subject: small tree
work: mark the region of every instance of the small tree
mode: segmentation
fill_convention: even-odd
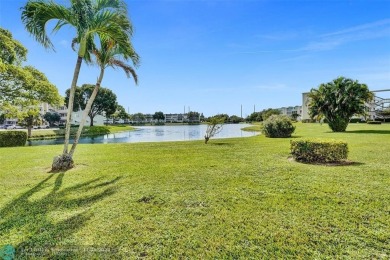
[[[205,140],[205,144],[207,144],[210,138],[214,136],[219,133],[222,129],[223,125],[225,121],[225,118],[217,117],[212,117],[210,118],[209,118],[205,136],[204,135]]]
[[[145,118],[144,114],[140,113],[135,113],[137,114],[134,114],[131,116],[132,120],[136,122],[137,124],[142,123],[145,119]]]
[[[246,118],[246,121],[249,122],[258,122],[263,121],[262,114],[262,112],[254,112]]]
[[[331,82],[322,84],[316,89],[311,89],[311,90],[308,96],[310,98],[309,105],[309,113],[312,118],[320,118],[324,117],[327,121],[329,126],[333,132],[344,132],[348,125],[350,118],[355,114],[366,114],[366,107],[365,103],[373,99],[373,95],[365,84],[360,84],[356,81],[343,77],[339,77]]]
[[[200,121],[200,113],[195,111],[189,111],[187,115],[189,123],[198,122]]]
[[[161,121],[159,120],[164,120],[165,118],[164,113],[160,111],[156,112],[155,113],[153,116],[153,119],[158,121],[159,122]]]
[[[235,115],[233,115],[229,117],[229,121],[230,123],[234,123],[234,124],[242,122],[243,120],[242,118]]]
[[[223,118],[223,123],[227,123],[229,119],[229,115],[227,114],[219,114],[215,115],[211,117],[208,118],[209,123],[211,119],[212,120],[214,118],[218,118],[222,120]]]
[[[22,62],[26,60],[27,50],[21,43],[13,39],[12,34],[8,31],[0,28],[0,109],[6,118],[18,118],[19,122],[23,122],[28,127],[28,137],[31,137],[31,131],[34,121],[39,115],[39,104],[44,102],[53,105],[57,105],[61,104],[62,99],[58,92],[58,89],[52,84],[49,81],[44,74],[32,66],[22,66]]]
[[[117,118],[122,119],[124,121],[125,121],[129,119],[129,115],[126,111],[124,107],[120,105],[117,105],[117,107],[116,114]]]
[[[61,117],[57,112],[46,112],[44,116],[42,117],[50,124],[48,125],[53,126],[54,124],[55,123],[60,121]]]
[[[109,89],[101,87],[94,100],[88,115],[90,118],[90,126],[93,126],[93,120],[96,115],[105,113],[107,118],[112,115],[116,112],[117,104],[116,100],[117,98],[115,94]],[[75,91],[74,106],[74,111],[84,110],[94,90],[95,86],[90,84],[83,84],[81,88],[76,87]],[[67,103],[69,98],[70,88],[66,92],[65,102]]]

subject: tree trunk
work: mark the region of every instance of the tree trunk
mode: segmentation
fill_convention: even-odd
[[[65,133],[65,137],[63,154],[67,154],[68,153],[68,149],[70,133],[71,119],[71,115],[73,111],[73,107],[75,91],[78,78],[81,66],[82,61],[82,57],[78,56],[75,69],[71,87],[69,95],[68,109],[67,113],[67,117]]]
[[[29,115],[26,119],[28,134],[28,138],[31,138],[32,132],[31,134],[31,130],[33,126],[33,116],[31,115]]]
[[[94,126],[93,125],[93,121],[94,117],[92,116],[90,116],[90,127]]]
[[[69,153],[69,154],[72,158],[73,155],[79,140],[81,133],[86,121],[86,119],[91,109],[93,101],[94,101],[96,97],[102,81],[104,74],[104,68],[101,68],[100,74],[94,89],[91,95],[83,112],[82,118],[73,144]],[[93,126],[93,117],[90,116],[91,121],[89,126]]]
[[[27,128],[28,132],[28,138],[31,138],[32,132],[32,126],[30,125],[29,124]]]
[[[68,154],[68,149],[70,134],[71,119],[71,115],[73,111],[73,107],[75,91],[83,57],[78,56],[75,68],[71,86],[70,90],[68,106],[67,117],[66,121],[65,136],[64,147],[62,155],[54,157],[52,165],[52,172],[61,171],[65,171],[74,167],[74,163],[72,157],[72,155]]]

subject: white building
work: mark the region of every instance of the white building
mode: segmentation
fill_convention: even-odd
[[[187,114],[165,114],[165,122],[174,123],[180,123],[188,121],[187,118]]]
[[[73,112],[71,118],[71,124],[75,125],[79,125],[81,121],[82,117],[84,111],[79,111],[77,112]],[[93,119],[93,125],[96,126],[103,126],[106,119],[106,117],[101,115],[96,115]],[[86,119],[85,126],[89,126],[91,122],[89,116],[87,116]],[[65,123],[66,121],[66,116],[65,118]]]
[[[286,115],[290,117],[294,114],[297,114],[298,116],[297,120],[298,119],[300,119],[302,114],[302,106],[288,106],[290,107],[286,107],[278,108],[282,115]]]
[[[301,120],[306,120],[310,119],[310,117],[308,107],[309,100],[308,96],[309,92],[304,92],[306,93],[302,93],[302,109]]]
[[[50,112],[54,112],[59,114],[60,116],[60,124],[65,124],[66,122],[68,110],[66,106],[54,107],[46,103],[42,103],[40,106],[40,114],[43,116],[45,113]],[[71,124],[78,125],[80,124],[82,117],[83,111],[80,111],[76,112],[72,112],[71,120]],[[105,116],[101,115],[96,115],[93,120],[93,125],[100,126],[104,125],[105,120],[106,120]],[[89,126],[90,124],[90,120],[89,116],[87,116],[85,124],[85,126]]]

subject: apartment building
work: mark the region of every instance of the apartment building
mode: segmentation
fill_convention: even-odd
[[[286,115],[290,117],[294,114],[297,114],[298,116],[298,118],[299,120],[302,114],[302,106],[288,106],[290,107],[286,107],[278,108],[281,112],[282,115]]]

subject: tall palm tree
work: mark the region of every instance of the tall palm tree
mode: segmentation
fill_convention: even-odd
[[[73,27],[76,31],[74,42],[80,43],[77,58],[70,90],[64,147],[62,156],[54,159],[52,168],[56,170],[73,167],[73,160],[68,154],[68,150],[70,131],[71,114],[73,110],[74,95],[81,66],[83,60],[90,60],[90,52],[93,48],[95,37],[111,39],[124,50],[132,49],[130,41],[133,32],[132,25],[127,15],[127,9],[125,3],[121,0],[70,0],[70,5],[69,7],[58,4],[52,1],[40,0],[29,0],[22,9],[22,20],[28,32],[32,34],[34,38],[46,48],[55,49],[47,34],[46,24],[51,21],[58,21],[53,29],[54,32],[59,30],[66,25]],[[58,164],[61,161],[65,162],[63,166],[57,165],[55,169],[54,164]]]
[[[69,155],[72,157],[77,145],[83,128],[94,101],[101,85],[104,75],[105,69],[108,67],[117,68],[115,67],[122,68],[128,78],[132,76],[136,84],[138,83],[138,77],[134,69],[131,65],[126,64],[126,60],[127,61],[131,60],[134,66],[138,66],[139,62],[139,57],[133,48],[125,50],[123,49],[113,41],[108,39],[101,39],[101,45],[100,49],[94,49],[92,52],[95,57],[96,62],[100,68],[100,74],[95,85],[95,87],[91,95],[83,112],[82,118],[79,127],[73,144],[70,150]]]

